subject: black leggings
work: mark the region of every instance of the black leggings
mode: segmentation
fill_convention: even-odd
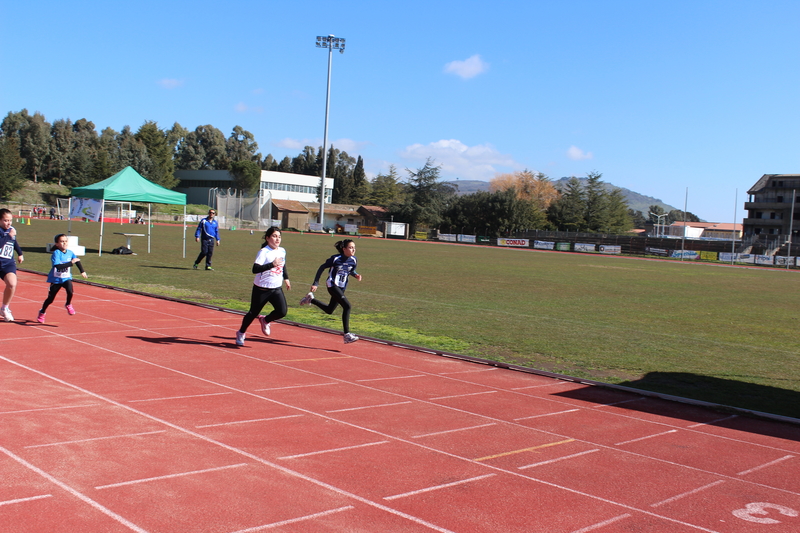
[[[267,303],[272,304],[274,310],[265,317],[266,322],[271,322],[282,318],[286,315],[288,310],[283,291],[281,287],[269,289],[253,285],[250,308],[248,312],[244,315],[239,331],[244,333],[250,325],[256,318]]]
[[[345,333],[349,333],[349,320],[351,308],[351,305],[344,293],[342,289],[335,285],[331,287],[327,287],[331,300],[329,304],[324,304],[315,299],[310,302],[318,307],[327,314],[332,314],[337,307],[337,306],[341,305],[343,310],[342,315],[343,329]]]
[[[62,283],[51,283],[48,295],[44,302],[40,312],[45,313],[50,304],[52,304],[61,287],[64,287],[67,296],[65,305],[70,305],[73,297],[73,285],[71,280],[68,280]]]

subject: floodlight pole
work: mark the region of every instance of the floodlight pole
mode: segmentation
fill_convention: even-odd
[[[325,183],[327,167],[327,157],[328,153],[327,144],[330,96],[332,55],[333,49],[337,49],[343,54],[345,47],[345,38],[335,38],[333,34],[326,36],[317,36],[316,41],[316,46],[320,48],[327,48],[329,53],[328,61],[325,118],[323,149],[323,165],[320,190],[320,202],[319,223],[323,226],[324,214],[325,188]]]

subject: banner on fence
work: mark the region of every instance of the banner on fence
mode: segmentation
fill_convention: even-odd
[[[736,262],[747,263],[755,263],[755,255],[751,254],[739,253],[740,254],[735,254],[735,258],[734,261]]]
[[[621,254],[621,245],[599,245],[599,252],[607,254]]]
[[[498,245],[501,246],[524,247],[529,247],[529,239],[499,238],[498,239]]]
[[[563,251],[570,251],[571,247],[571,243],[566,242],[556,243],[556,250]]]
[[[476,243],[476,236],[474,235],[470,235],[458,234],[458,240],[459,242],[472,243]]]
[[[418,240],[427,240],[428,236],[428,233],[424,231],[418,231],[414,233],[414,238]]]
[[[456,239],[456,234],[447,234],[439,233],[438,238],[441,241],[452,242],[456,242],[457,238]]]
[[[574,246],[574,251],[585,252],[594,252],[595,250],[595,246],[594,244],[584,243],[575,243]]]
[[[647,254],[661,256],[669,256],[670,254],[669,250],[661,248],[647,247],[645,250]]]
[[[309,223],[309,231],[319,231],[319,232],[323,231],[323,225],[320,223]]]
[[[755,255],[755,263],[757,264],[768,265],[773,265],[774,263],[773,256],[767,255]]]
[[[533,247],[537,249],[542,249],[553,250],[555,247],[555,242],[544,241],[540,241],[536,240],[537,241],[534,241]]]
[[[358,225],[356,224],[345,224],[344,229],[345,233],[352,234],[357,233],[358,231]]]
[[[480,243],[491,243],[491,238],[489,237],[479,236],[477,240]]]
[[[774,257],[775,265],[790,266],[797,266],[797,257],[776,256]]]
[[[682,250],[675,250],[671,253],[670,257],[675,258],[681,258],[685,259],[696,260],[700,257],[698,251]]]
[[[375,226],[358,226],[358,231],[357,229],[358,234],[363,235],[373,235],[377,234],[377,227]]]
[[[717,260],[718,258],[718,252],[702,251],[700,253],[700,259],[705,260]]]

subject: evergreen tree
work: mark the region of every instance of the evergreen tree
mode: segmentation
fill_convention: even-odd
[[[51,146],[48,153],[47,164],[47,172],[49,176],[60,184],[67,174],[74,144],[74,132],[70,120],[59,119],[53,122],[51,129]]]
[[[237,125],[233,129],[232,133],[226,142],[226,149],[227,157],[231,162],[240,161],[250,161],[257,162],[261,160],[261,155],[257,152],[258,146],[252,133],[244,129]]]
[[[601,233],[607,231],[609,224],[608,202],[604,186],[601,180],[602,174],[596,172],[592,172],[587,175],[587,180],[584,189],[585,207],[584,218],[585,226],[582,231],[586,231],[596,233]]]
[[[615,187],[613,190],[607,193],[606,202],[608,226],[607,232],[612,233],[628,233],[634,226],[633,220],[629,213],[630,209],[621,190]]]
[[[44,174],[51,145],[50,140],[50,132],[51,126],[45,119],[43,115],[37,112],[29,118],[26,129],[22,131],[20,136],[21,156],[26,160],[25,170],[25,174],[35,182],[38,182],[40,176]]]
[[[351,204],[360,205],[364,204],[367,200],[369,195],[369,185],[364,168],[363,158],[358,156],[356,164],[352,172],[352,178],[353,190],[350,201]]]
[[[450,185],[439,181],[440,167],[435,165],[433,159],[429,158],[423,167],[414,171],[406,169],[410,176],[406,185],[407,193],[404,203],[393,210],[399,220],[410,224],[412,233],[420,226],[437,227],[442,220],[442,214],[448,206],[448,202],[455,197],[455,189]]]
[[[8,195],[20,189],[24,184],[24,177],[23,168],[26,162],[20,157],[18,141],[15,136],[3,134],[0,138],[0,198],[7,198]]]
[[[261,177],[261,169],[259,165],[256,161],[241,160],[232,162],[230,171],[233,175],[237,188],[247,193],[252,194],[256,193],[260,187]]]
[[[261,166],[262,170],[269,171],[277,171],[278,167],[278,163],[274,159],[273,154],[268,154],[262,162]]]
[[[548,210],[548,218],[555,227],[561,231],[584,231],[586,223],[584,217],[586,211],[585,206],[585,196],[581,182],[576,177],[572,177],[568,181],[559,200],[553,203]]]
[[[141,171],[139,171],[145,178],[153,182],[166,188],[171,189],[177,185],[179,181],[174,175],[173,151],[169,144],[168,133],[159,129],[156,122],[146,121],[140,128],[134,136],[136,140],[140,142],[145,146],[147,154],[152,163],[150,171],[146,174]]]
[[[398,204],[402,203],[402,185],[399,181],[395,165],[390,165],[388,174],[379,174],[372,180],[370,190],[369,198],[367,199],[368,205],[380,206],[386,208],[393,204]]]
[[[281,161],[278,165],[278,166],[275,170],[282,172],[291,173],[291,162],[290,158],[286,155]]]

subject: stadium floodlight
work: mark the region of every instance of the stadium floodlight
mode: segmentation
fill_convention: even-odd
[[[323,147],[323,165],[320,189],[320,206],[319,221],[320,225],[324,224],[325,183],[327,167],[327,155],[328,151],[327,144],[329,113],[331,79],[332,51],[336,49],[343,53],[345,49],[345,38],[337,38],[332,35],[327,36],[317,36],[316,41],[316,46],[320,48],[327,48],[329,52],[328,62],[325,119]]]
[[[662,214],[658,214],[651,212],[649,214],[657,218],[656,230],[656,237],[664,237],[664,228],[660,221],[663,216],[665,218],[669,216],[668,213]],[[685,226],[684,229],[685,232]],[[660,229],[660,234],[659,232]]]

